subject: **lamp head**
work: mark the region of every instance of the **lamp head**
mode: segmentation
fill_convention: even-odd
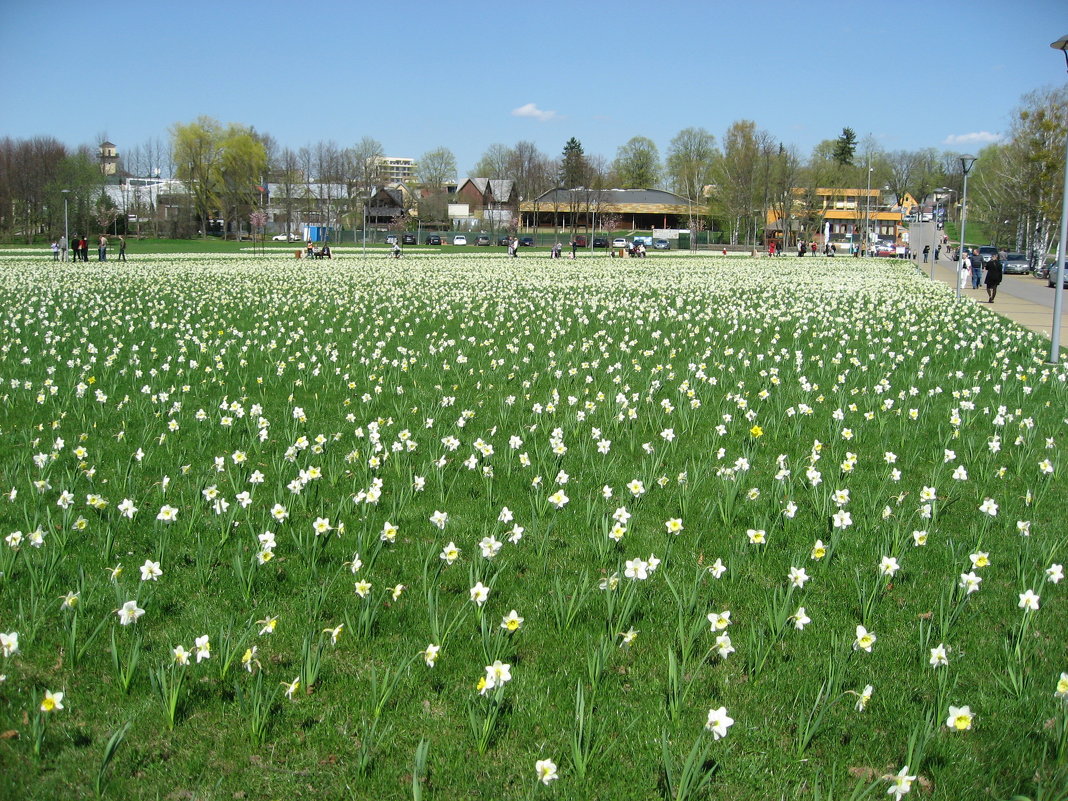
[[[959,159],[962,169],[962,171],[965,176],[969,173],[978,157],[966,154],[959,157]]]
[[[1068,34],[1055,41],[1050,44],[1051,48],[1064,52],[1066,61],[1066,66],[1068,66]]]

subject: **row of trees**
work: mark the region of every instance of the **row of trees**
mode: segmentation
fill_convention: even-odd
[[[671,140],[663,160],[654,142],[645,137],[634,137],[619,148],[613,161],[585,153],[578,139],[569,139],[558,159],[548,157],[527,141],[510,148],[500,144],[491,145],[476,165],[475,176],[513,179],[520,199],[529,200],[557,186],[568,190],[576,207],[586,208],[590,196],[606,188],[667,188],[689,201],[692,207],[690,229],[710,227],[724,232],[732,243],[755,244],[762,235],[769,210],[801,231],[812,232],[821,217],[816,189],[830,187],[884,189],[897,203],[907,192],[921,201],[941,185],[960,181],[953,155],[930,150],[889,152],[879,149],[871,139],[859,144],[855,132],[846,127],[838,138],[819,143],[807,159],[747,119],[731,123],[720,141],[705,128],[684,128]]]
[[[986,221],[989,235],[997,243],[1025,253],[1045,254],[1050,252],[1058,231],[1064,182],[1066,122],[1068,115],[1068,86],[1028,94],[1014,114],[1008,135],[1001,141],[980,151],[974,167],[974,179],[969,179],[969,218],[975,212],[978,218]]]
[[[690,228],[714,227],[734,243],[756,244],[771,211],[797,232],[813,232],[819,220],[818,187],[875,188],[898,202],[906,193],[922,202],[940,187],[960,191],[962,180],[957,154],[930,149],[886,151],[846,127],[837,138],[820,142],[807,157],[748,120],[737,120],[718,138],[702,127],[684,128],[672,138],[662,158],[654,141],[637,135],[619,147],[613,159],[587,153],[575,137],[566,142],[558,158],[545,154],[531,141],[489,145],[473,169],[471,176],[512,180],[514,202],[534,200],[550,189],[562,187],[586,202],[606,188],[667,188],[688,200],[692,208]],[[242,231],[252,210],[259,208],[267,182],[274,184],[273,204],[282,209],[285,230],[299,221],[359,228],[370,194],[384,181],[380,161],[386,151],[370,136],[347,148],[326,141],[293,150],[251,127],[204,118],[171,127],[169,144],[153,139],[122,154],[126,174],[145,177],[174,176],[184,181],[189,193],[181,202],[188,230],[208,231],[221,218],[225,231]],[[1051,246],[1060,212],[1068,87],[1025,96],[1007,138],[981,151],[969,188],[972,219],[984,219],[997,242],[1044,253]],[[96,150],[84,147],[71,151],[53,138],[41,137],[25,140],[0,139],[0,236],[26,238],[60,232],[65,198],[73,232],[119,226],[118,210],[103,191],[105,180]],[[456,159],[450,150],[441,146],[419,157],[416,178],[420,219],[445,219],[445,186],[457,179]],[[136,200],[124,209],[137,219],[154,216]]]
[[[64,231],[64,214],[66,210],[70,232],[87,234],[91,231],[107,230],[117,220],[118,210],[102,191],[104,180],[97,155],[86,146],[72,151],[53,137],[37,137],[25,140],[0,139],[0,234],[6,238],[32,242],[37,233],[55,236]]]

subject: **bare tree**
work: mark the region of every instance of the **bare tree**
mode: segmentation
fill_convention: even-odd
[[[510,167],[513,162],[513,154],[511,149],[502,144],[492,144],[486,150],[473,169],[472,176],[493,179],[501,179],[510,178]]]
[[[455,157],[449,148],[441,147],[425,153],[421,156],[417,166],[417,172],[418,178],[424,189],[433,192],[440,191],[445,184],[456,179],[457,167]]]

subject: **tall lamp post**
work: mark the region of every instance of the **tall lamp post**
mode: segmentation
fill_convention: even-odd
[[[865,216],[865,242],[864,240],[865,255],[870,255],[871,242],[870,235],[870,200],[871,176],[873,169],[871,165],[870,153],[869,152],[868,165]]]
[[[966,211],[968,175],[977,158],[970,155],[961,155],[959,159],[964,177],[963,182],[961,221],[961,240],[958,252],[958,258],[956,282],[957,286],[957,299],[960,300],[962,293],[962,282],[961,271],[965,254]]]
[[[1060,238],[1058,248],[1056,266],[1056,279],[1050,359],[1050,364],[1059,364],[1061,324],[1063,305],[1064,264],[1066,257],[1066,238],[1068,238],[1068,136],[1066,136],[1066,158],[1064,188],[1062,198],[1062,211],[1060,227]],[[1054,49],[1060,50],[1065,53],[1066,67],[1068,67],[1068,34],[1049,45]]]
[[[66,244],[63,250],[63,260],[67,261],[67,253],[70,247],[68,224],[68,197],[67,197],[71,190],[67,189],[62,189],[61,192],[64,196],[64,239]]]

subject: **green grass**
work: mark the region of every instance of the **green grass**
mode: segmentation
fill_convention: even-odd
[[[315,262],[180,254],[75,268],[7,258],[0,263],[5,336],[0,351],[0,534],[42,532],[42,546],[0,544],[0,633],[19,632],[19,652],[0,660],[0,733],[0,797],[55,798],[91,795],[113,734],[130,725],[102,777],[107,797],[411,798],[416,751],[427,742],[426,767],[414,777],[423,797],[647,799],[681,794],[683,765],[712,774],[706,798],[842,798],[867,785],[881,798],[902,765],[931,785],[920,798],[1054,796],[1065,789],[1065,702],[1053,696],[1065,661],[1066,585],[1047,582],[1046,568],[1063,562],[1065,371],[1042,365],[1045,341],[923,279],[910,265],[853,259],[806,263],[709,257],[548,264],[487,254],[442,257],[419,250],[397,263],[383,257]],[[65,692],[64,710],[46,713],[39,757],[34,755],[35,702],[47,690]],[[480,697],[475,685],[496,658],[512,667],[500,698]],[[172,648],[210,636],[211,658],[175,668]],[[978,552],[990,553],[979,592],[964,598],[957,585]],[[721,659],[707,615],[726,611],[734,652]],[[703,729],[709,710],[724,707],[735,722],[721,741]],[[969,705],[976,716],[970,732],[945,727],[949,706]],[[160,688],[184,674],[172,731]],[[533,764],[547,757],[559,766],[560,780],[537,786]],[[626,578],[627,561],[661,559],[645,581]],[[871,654],[852,648],[859,623],[878,635]],[[115,610],[135,598],[145,616],[123,627]],[[630,515],[620,543],[606,538],[620,507]],[[1027,588],[1041,594],[1041,609],[1026,614],[1017,605]],[[503,546],[492,560],[479,556],[479,542],[493,535]],[[266,530],[277,540],[269,561],[254,564]],[[492,588],[481,612],[469,599],[476,581]],[[585,745],[573,755],[579,687]],[[930,647],[948,646],[949,666],[931,668]],[[78,633],[60,598],[77,591]],[[791,590],[789,568],[805,567],[812,580]],[[812,620],[801,632],[787,619],[801,605]],[[513,608],[525,622],[511,635],[500,624]],[[419,655],[431,642],[443,646],[433,669]],[[158,560],[160,578],[141,582],[139,567]],[[438,556],[451,540],[462,552],[451,566]],[[134,652],[140,656],[125,692],[121,676]],[[891,555],[902,570],[881,576],[876,567]],[[156,520],[164,504],[178,509],[175,523]],[[863,712],[854,707],[865,685],[875,688]],[[282,686],[303,675],[302,689],[287,699]],[[748,530],[765,530],[766,545],[750,545]],[[995,517],[979,511],[986,497],[1000,505]],[[853,522],[835,528],[839,501]],[[443,531],[430,521],[437,510],[449,513]],[[262,620],[276,617],[275,633],[261,636]],[[366,600],[354,592],[359,579],[372,583]],[[345,624],[335,646],[323,632]],[[817,538],[831,553],[812,559]]]
[[[968,219],[966,231],[969,247],[992,244],[992,238],[987,231],[986,222]],[[960,226],[958,222],[946,221],[944,227],[944,232],[949,238],[952,243],[960,243]]]

